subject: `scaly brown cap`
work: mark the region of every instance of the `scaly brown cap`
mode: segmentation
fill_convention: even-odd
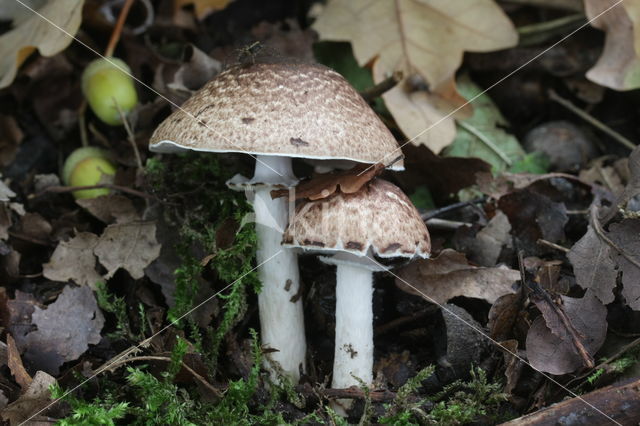
[[[385,258],[398,257],[428,257],[430,252],[430,238],[427,228],[415,207],[404,193],[396,186],[382,179],[375,179],[356,193],[351,194],[337,193],[329,198],[305,202],[297,207],[296,212],[283,236],[283,245],[287,247],[300,247],[308,249],[328,251],[345,251],[364,257],[371,247],[374,255]]]
[[[337,72],[318,64],[294,64],[276,63],[233,67],[215,77],[160,124],[151,137],[150,150],[157,152],[177,152],[187,150],[214,152],[238,152],[317,159],[344,159],[364,163],[390,162],[401,154],[396,140],[374,112],[353,87]],[[404,170],[402,160],[390,166],[394,170]]]

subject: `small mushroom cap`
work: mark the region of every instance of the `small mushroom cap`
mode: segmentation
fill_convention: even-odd
[[[209,82],[159,125],[151,137],[150,144],[151,151],[168,153],[189,150],[212,152],[242,152],[257,155],[270,155],[317,159],[342,159],[365,163],[389,163],[401,155],[397,141],[375,113],[352,86],[339,73],[318,64],[263,63],[246,66],[237,66],[224,71]],[[404,170],[402,160],[391,165],[392,170]]]
[[[295,214],[283,236],[283,245],[287,247],[296,247],[324,251],[343,251],[365,257],[370,249],[374,255],[384,258],[401,257],[410,258],[415,256],[427,258],[430,252],[430,238],[427,228],[414,205],[398,187],[382,179],[375,179],[359,191],[352,194],[337,193],[331,197],[314,201],[307,201],[297,206]]]

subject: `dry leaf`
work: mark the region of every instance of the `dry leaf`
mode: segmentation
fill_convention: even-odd
[[[132,222],[130,223],[109,225],[101,236],[94,250],[94,254],[98,257],[99,261],[107,270],[106,278],[110,278],[120,268],[127,270],[133,279],[141,279],[144,275],[144,268],[159,256],[161,247],[156,238],[156,226],[154,222]]]
[[[212,13],[219,10],[225,9],[233,0],[174,0],[174,7],[176,10],[188,5],[194,5],[195,14],[198,20],[202,20]]]
[[[405,80],[383,96],[387,106],[406,136],[414,137],[437,122],[435,127],[421,135],[416,142],[425,144],[437,153],[454,139],[455,130],[452,118],[443,119],[444,115],[439,104],[444,101],[447,110],[453,105],[460,105],[463,101],[450,91],[453,76],[461,63],[464,51],[483,52],[505,48],[515,45],[517,41],[517,33],[508,18],[492,0],[430,0],[426,1],[404,0],[385,1],[369,0],[334,0],[329,2],[313,26],[319,33],[322,40],[351,41],[357,62],[362,66],[375,60],[373,71],[374,81],[378,83],[396,71],[402,71]],[[440,100],[428,99],[427,86]]]
[[[53,253],[49,262],[43,265],[43,273],[44,277],[54,281],[65,282],[70,280],[80,285],[85,285],[95,289],[95,283],[103,280],[100,274],[96,273],[96,258],[93,251],[98,243],[98,237],[91,233],[83,232],[78,234],[73,238],[66,242],[60,242]]]
[[[455,297],[460,296],[480,298],[492,303],[502,295],[514,292],[512,285],[521,278],[518,271],[502,267],[489,268],[472,266],[467,261],[465,255],[450,249],[445,249],[435,259],[421,259],[411,263],[400,270],[398,274],[401,279],[396,279],[396,285],[406,292],[424,297],[421,293],[430,296],[426,300],[442,304]],[[416,290],[405,284],[403,280],[412,285]]]
[[[15,342],[11,334],[7,334],[7,338],[8,366],[17,383],[18,383],[24,391],[32,382],[32,378],[24,368],[20,354]]]
[[[523,306],[523,296],[519,293],[513,294],[506,294],[499,297],[491,306],[488,316],[488,322],[487,326],[490,332],[490,335],[494,340],[501,341],[509,338],[513,336],[512,330]]]
[[[617,246],[623,250],[626,256],[616,251],[612,251],[612,255],[622,273],[622,293],[628,306],[637,311],[640,310],[640,266],[640,225],[640,219],[625,219],[619,223],[615,223],[610,225],[607,235]]]
[[[16,27],[0,36],[0,89],[9,86],[13,81],[20,66],[36,49],[44,56],[53,56],[66,48],[71,42],[81,23],[83,0],[49,0],[41,7],[36,10],[41,15],[47,18],[50,22],[33,13]]]
[[[25,336],[23,350],[23,360],[33,367],[56,375],[59,368],[63,363],[78,359],[88,348],[88,344],[97,344],[101,339],[100,333],[104,324],[104,318],[98,306],[92,290],[87,287],[78,287],[66,286],[56,301],[45,308],[36,307],[31,317],[31,323],[36,326],[36,330],[29,333]]]
[[[606,32],[605,46],[602,54],[595,66],[587,72],[586,76],[592,81],[601,85],[617,90],[630,90],[640,87],[640,4],[635,1],[628,1],[620,2],[616,0],[585,0],[585,9],[587,17],[591,19],[604,12],[601,16],[591,22],[591,25]],[[622,3],[615,6],[616,3]]]
[[[2,412],[2,416],[3,420],[8,421],[10,425],[20,425],[30,419],[33,415],[41,410],[51,403],[50,386],[57,382],[55,378],[42,371],[38,371],[35,375],[32,382],[24,394],[20,396],[17,400],[7,406]],[[27,424],[35,425],[40,418],[37,417]],[[46,419],[49,423],[51,419]]]
[[[473,228],[463,227],[458,229],[454,238],[455,248],[465,253],[469,260],[481,266],[485,266],[490,267],[495,265],[502,251],[504,246],[511,247],[511,226],[506,215],[499,210],[493,217],[487,224],[487,225],[476,233]]]
[[[107,224],[116,223],[126,223],[141,219],[131,200],[123,195],[113,194],[93,198],[79,199],[75,202],[85,209],[95,217],[103,222]]]
[[[576,351],[569,335],[565,328],[554,323],[550,325],[554,329],[553,333],[544,317],[540,316],[533,323],[527,335],[526,344],[527,356],[531,364],[535,369],[552,374],[559,375],[572,372],[583,366],[583,361]],[[575,329],[582,337],[582,343],[591,356],[603,345],[606,335],[607,326],[606,317],[607,311],[604,305],[588,291],[583,298],[579,299],[562,296],[564,311]]]
[[[357,192],[367,183],[372,179],[384,171],[386,165],[379,163],[373,165],[367,164],[359,164],[348,170],[318,175],[308,180],[303,181],[296,186],[294,190],[294,200],[304,199],[315,200],[326,198],[335,193],[339,189],[341,193],[349,194]],[[280,189],[271,191],[272,198],[285,197],[289,196],[289,189]]]
[[[567,256],[573,267],[577,284],[586,289],[590,289],[593,293],[604,305],[613,302],[614,298],[613,290],[616,285],[617,272],[615,263],[612,259],[612,254],[611,247],[599,238],[590,225],[585,235],[574,244]]]

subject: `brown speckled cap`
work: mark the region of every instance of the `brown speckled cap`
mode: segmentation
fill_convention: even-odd
[[[430,252],[430,239],[428,231],[417,210],[405,194],[396,186],[382,179],[374,179],[371,183],[358,192],[351,194],[340,193],[325,199],[304,202],[296,208],[296,212],[283,236],[283,245],[287,247],[297,247],[325,251],[344,251],[364,257],[370,248],[376,256],[385,258],[398,257],[428,257]]]
[[[234,67],[222,72],[198,91],[156,129],[150,140],[151,151],[168,153],[189,150],[212,152],[234,152],[318,159],[345,159],[363,163],[390,162],[402,154],[396,140],[374,112],[351,85],[337,72],[317,64],[295,64],[276,63]],[[394,170],[404,170],[402,160],[390,166]]]

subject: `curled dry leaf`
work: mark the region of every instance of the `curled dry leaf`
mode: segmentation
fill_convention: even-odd
[[[7,340],[8,366],[17,383],[21,386],[22,389],[27,389],[32,382],[32,378],[25,369],[20,356],[20,353],[11,334],[7,334]]]
[[[104,324],[104,318],[98,306],[92,290],[87,287],[76,287],[66,286],[56,301],[45,308],[35,306],[31,318],[31,324],[37,328],[25,335],[23,346],[19,347],[24,353],[23,358],[26,363],[34,368],[56,374],[63,363],[75,360],[87,350],[89,344],[97,344],[101,338],[100,333]]]
[[[622,272],[622,293],[628,306],[637,311],[640,309],[640,219],[625,219],[619,223],[615,223],[610,225],[607,235],[621,251],[613,250],[612,255],[619,268]]]
[[[156,226],[154,222],[129,222],[131,223],[109,225],[99,239],[94,251],[100,262],[107,270],[106,278],[110,278],[120,268],[127,270],[133,279],[141,279],[144,275],[144,269],[159,256],[161,247],[156,238]]]
[[[605,46],[602,54],[595,66],[587,72],[587,78],[596,83],[617,90],[628,90],[640,87],[640,5],[635,1],[599,0],[585,0],[585,9],[587,17],[591,20],[591,25],[606,32]],[[595,19],[599,14],[603,14]]]
[[[0,89],[9,86],[14,79],[20,66],[36,49],[44,56],[53,56],[66,48],[71,42],[81,23],[83,0],[48,0],[36,11],[41,15],[47,18],[47,20],[33,13],[16,27],[0,36]]]
[[[455,297],[460,296],[470,297],[483,299],[490,303],[495,302],[498,297],[514,292],[512,285],[521,278],[519,272],[505,267],[496,267],[490,268],[473,266],[469,264],[464,254],[446,248],[435,259],[420,259],[402,268],[398,273],[400,279],[396,278],[396,285],[404,291],[415,295],[419,295],[431,302],[442,304]]]
[[[527,357],[532,366],[538,370],[556,375],[566,374],[575,371],[583,366],[583,360],[576,350],[571,336],[565,327],[547,317],[540,316],[533,323],[527,335],[526,342]],[[587,292],[584,297],[579,299],[561,296],[563,309],[576,331],[582,338],[582,343],[592,357],[602,345],[606,336],[607,325],[606,318],[607,311],[604,305],[594,296]]]
[[[102,279],[101,275],[96,272],[96,258],[93,251],[97,244],[99,239],[96,235],[86,232],[82,232],[77,234],[74,238],[65,242],[60,242],[53,253],[49,262],[43,265],[43,274],[45,278],[55,281],[65,282],[70,280],[80,285],[85,285],[95,289],[95,284]]]
[[[357,192],[367,183],[385,169],[385,165],[378,163],[373,165],[365,164],[359,164],[348,170],[333,173],[321,174],[298,184],[294,189],[294,200],[304,199],[315,200],[327,198],[335,193],[338,189],[343,193],[349,194]],[[272,198],[289,197],[290,189],[280,189],[271,191]]]
[[[373,70],[374,80],[377,84],[396,71],[402,71],[406,79],[384,95],[385,103],[406,136],[413,138],[424,130],[433,126],[428,132],[424,132],[415,142],[427,145],[436,153],[451,142],[456,133],[453,119],[445,116],[437,102],[425,89],[431,87],[430,93],[438,93],[440,100],[447,104],[447,108],[460,105],[463,101],[451,88],[455,71],[461,64],[464,51],[484,52],[514,46],[517,41],[517,33],[508,18],[492,0],[437,0],[428,2],[405,0],[384,1],[366,0],[333,0],[328,3],[314,25],[322,40],[348,41],[352,43],[355,57],[361,66],[375,60]]]

